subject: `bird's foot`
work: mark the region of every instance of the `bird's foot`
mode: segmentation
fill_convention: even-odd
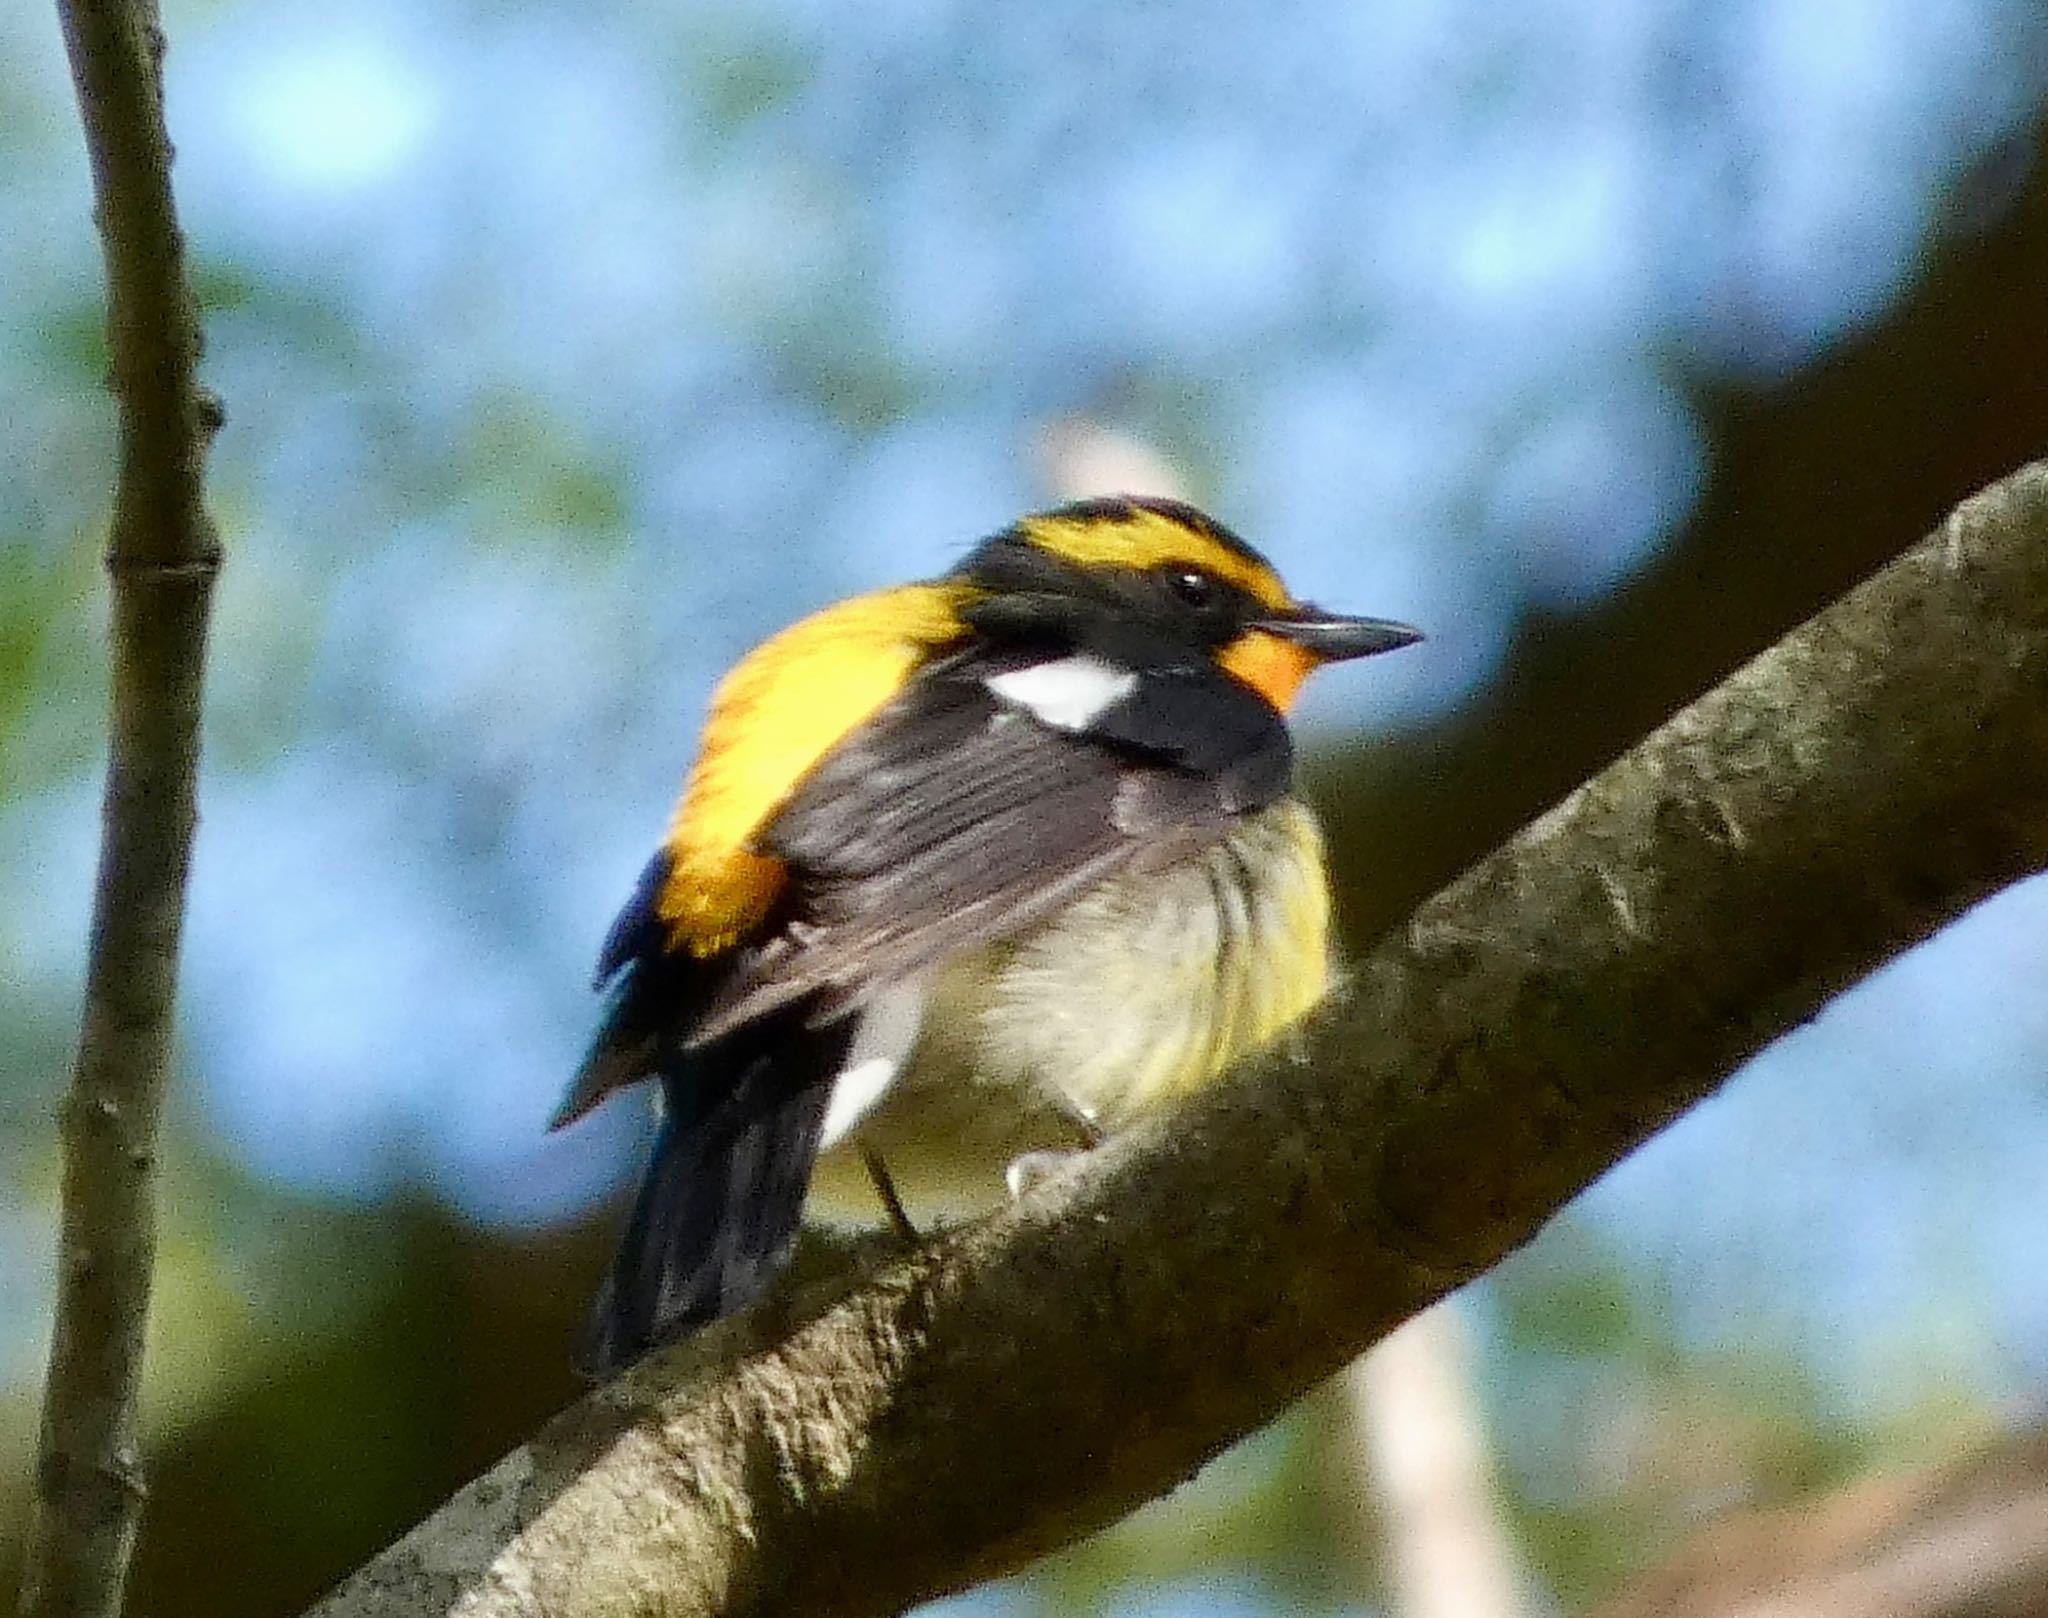
[[[1055,1176],[1088,1154],[1086,1149],[1043,1150],[1024,1153],[1011,1161],[1005,1172],[1005,1182],[1012,1200],[1020,1199],[1041,1184]]]

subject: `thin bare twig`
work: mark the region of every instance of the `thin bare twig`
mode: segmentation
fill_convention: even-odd
[[[193,827],[205,635],[220,550],[203,505],[203,459],[220,411],[196,380],[202,340],[170,188],[171,149],[162,115],[162,32],[151,0],[58,0],[93,171],[107,276],[111,381],[119,409],[121,460],[109,545],[112,668],[109,767],[80,1044],[62,1114],[64,1167],[58,1295],[21,1610],[26,1618],[109,1618],[119,1611],[143,1493],[133,1422],[153,1263],[156,1136],[171,1039],[179,940]]]

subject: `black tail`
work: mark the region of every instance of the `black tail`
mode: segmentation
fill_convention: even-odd
[[[807,1030],[800,1011],[750,1026],[709,1050],[676,1056],[663,1078],[666,1116],[620,1248],[575,1351],[576,1369],[593,1378],[609,1377],[657,1343],[753,1303],[780,1272],[793,1246],[834,1075],[844,1059],[848,1025]]]

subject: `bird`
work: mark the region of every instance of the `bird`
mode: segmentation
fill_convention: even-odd
[[[943,576],[852,597],[801,620],[744,655],[718,686],[673,819],[602,945],[594,983],[606,996],[599,1028],[550,1125],[563,1128],[624,1087],[657,1080],[662,1117],[652,1157],[573,1358],[585,1376],[607,1378],[655,1346],[759,1300],[788,1261],[812,1185],[866,1172],[898,1228],[916,1234],[909,1212],[999,1200],[1174,1098],[1202,1088],[1300,1021],[1328,991],[1331,903],[1319,823],[1292,791],[1294,753],[1287,717],[1304,679],[1322,665],[1393,650],[1423,638],[1406,623],[1330,612],[1296,599],[1260,552],[1190,504],[1125,495],[1085,500],[1027,517],[977,543]]]

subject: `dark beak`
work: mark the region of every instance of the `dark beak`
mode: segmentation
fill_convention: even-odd
[[[1325,661],[1341,661],[1397,649],[1423,640],[1422,632],[1406,624],[1381,619],[1340,615],[1304,604],[1283,617],[1261,620],[1251,626],[1289,641]]]

